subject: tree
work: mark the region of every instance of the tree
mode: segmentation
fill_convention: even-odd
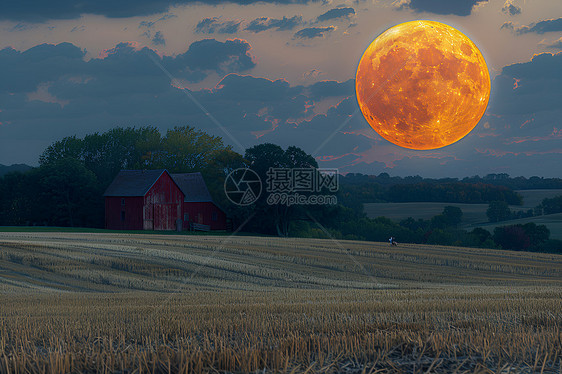
[[[442,214],[446,219],[447,224],[450,226],[456,227],[461,223],[463,214],[462,210],[458,207],[452,206],[446,206],[443,211]]]
[[[497,222],[507,220],[511,218],[511,212],[508,205],[505,201],[492,201],[489,205],[486,214],[490,222]]]
[[[556,196],[552,198],[545,198],[540,205],[540,206],[544,212],[544,214],[553,214],[562,212],[562,195],[560,196]]]
[[[475,228],[469,233],[472,235],[476,237],[480,243],[483,243],[492,238],[492,234],[488,231],[482,228],[477,227],[479,228]]]
[[[165,168],[172,172],[183,173],[188,172],[201,171],[207,169],[217,155],[226,150],[231,150],[231,147],[224,145],[222,138],[210,135],[202,131],[189,126],[176,127],[172,129],[168,130],[165,136],[161,141],[160,147],[146,155],[145,166],[152,169]]]
[[[496,243],[504,249],[511,250],[526,250],[531,246],[531,241],[527,233],[523,228],[522,225],[511,225],[509,226],[495,227],[493,238]]]
[[[525,231],[529,237],[532,247],[540,246],[539,245],[548,241],[550,236],[550,230],[544,225],[537,225],[532,222],[530,222],[523,225],[522,226]]]
[[[154,127],[147,126],[138,128],[115,128],[101,134],[97,133],[86,135],[82,140],[74,136],[65,138],[52,144],[40,156],[39,162],[41,166],[50,164],[65,159],[74,159],[82,162],[85,167],[94,173],[102,186],[108,186],[120,170],[125,169],[146,168],[150,166],[148,163],[153,153],[161,149],[161,136],[158,130]]]
[[[245,159],[249,162],[250,168],[258,174],[262,181],[264,190],[268,189],[268,172],[270,168],[309,168],[315,171],[318,166],[316,160],[301,149],[293,146],[284,151],[280,146],[269,143],[265,143],[249,148],[245,154]],[[274,233],[280,236],[288,236],[291,222],[297,219],[302,219],[306,217],[303,206],[295,205],[290,206],[281,202],[273,204],[267,201],[268,193],[263,193],[253,207],[254,211],[256,215],[250,227],[254,230],[272,234]],[[322,209],[322,207],[307,207],[307,209],[314,210]]]
[[[32,172],[31,176],[36,182],[36,192],[37,202],[36,207],[37,219],[46,220],[48,224],[56,226],[97,226],[102,221],[103,213],[103,201],[98,183],[94,173],[88,170],[79,160],[69,158],[59,160],[42,166]]]
[[[5,175],[0,179],[0,213],[0,225],[25,225],[31,223],[31,213],[35,204],[33,198],[35,195],[33,191],[33,183],[28,173],[13,172]]]

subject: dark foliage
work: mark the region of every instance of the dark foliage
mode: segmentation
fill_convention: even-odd
[[[528,223],[523,225],[521,224],[497,227],[494,230],[493,240],[503,249],[516,250],[540,250],[549,240],[550,232],[546,226],[533,223]]]
[[[212,136],[188,126],[172,128],[163,137],[156,128],[150,126],[137,128],[116,128],[101,134],[97,133],[88,135],[83,138],[67,137],[49,146],[40,157],[40,166],[25,173],[9,173],[0,180],[0,225],[36,225],[104,227],[104,202],[102,194],[121,169],[154,169],[165,168],[172,172],[188,172],[201,171],[208,182],[208,187],[218,206],[225,206],[226,197],[223,192],[224,178],[229,171],[245,164],[241,156],[224,145],[221,138]]]
[[[561,196],[557,196],[552,198],[547,198],[543,200],[540,206],[541,207],[544,214],[550,214],[561,213],[562,211],[562,194]]]
[[[459,181],[455,178],[433,179],[427,179],[417,176],[403,178],[399,177],[391,177],[386,173],[382,173],[377,176],[372,176],[351,173],[341,178],[341,186],[338,199],[345,205],[361,212],[364,203],[397,202],[438,202],[461,203],[489,203],[493,201],[503,201],[511,205],[522,205],[522,197],[508,187],[498,184],[487,183],[486,179],[475,177],[470,180]]]
[[[489,222],[496,222],[508,220],[511,218],[512,214],[506,201],[492,201],[489,205],[486,214],[488,218]]]

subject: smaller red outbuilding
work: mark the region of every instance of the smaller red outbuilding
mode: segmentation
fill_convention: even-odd
[[[211,230],[227,230],[227,220],[225,212],[216,205],[213,200],[204,181],[202,174],[199,171],[194,173],[172,174],[172,178],[180,188],[184,195],[183,210],[183,221],[184,229],[188,229],[195,224],[199,228],[208,228]]]

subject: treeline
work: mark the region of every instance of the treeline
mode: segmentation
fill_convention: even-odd
[[[562,178],[546,178],[534,176],[529,178],[523,177],[510,177],[507,173],[493,174],[488,174],[482,177],[478,176],[466,177],[461,179],[457,178],[424,178],[420,176],[409,176],[405,177],[391,176],[387,173],[382,173],[378,175],[367,175],[359,173],[348,173],[344,179],[344,183],[349,184],[354,184],[375,183],[384,186],[391,186],[405,184],[429,183],[433,184],[452,183],[460,182],[471,184],[485,184],[497,186],[503,186],[515,190],[544,189],[562,189]]]
[[[347,205],[359,210],[364,203],[399,202],[438,202],[461,203],[489,203],[495,201],[503,201],[510,205],[522,205],[522,197],[511,189],[505,186],[475,182],[455,181],[449,178],[437,180],[425,180],[420,177],[390,177],[384,173],[378,176],[367,176],[354,174],[343,176],[341,180],[341,199]]]
[[[380,217],[372,219],[359,215],[351,209],[339,206],[336,210],[338,221],[326,222],[326,228],[320,227],[313,222],[300,221],[294,223],[294,232],[296,236],[386,242],[391,235],[400,243],[411,243],[435,245],[488,248],[556,253],[562,253],[562,241],[550,238],[550,232],[546,226],[529,223],[522,225],[503,226],[495,228],[493,234],[482,228],[476,228],[470,231],[465,230],[458,227],[462,217],[462,212],[459,207],[446,206],[442,213],[428,220],[408,218],[399,222],[395,222],[385,217]]]
[[[494,201],[504,201],[510,205],[522,205],[522,199],[520,195],[506,187],[480,183],[471,183],[459,182],[435,184],[431,183],[423,182],[422,183],[402,185],[396,185],[386,191],[384,195],[387,201],[392,202],[443,202],[466,203],[488,203]]]
[[[253,205],[240,207],[229,202],[224,192],[225,177],[234,169],[250,167],[266,182],[268,167],[287,168],[318,168],[316,160],[298,147],[282,148],[273,144],[260,144],[247,150],[242,156],[224,144],[221,138],[212,136],[188,126],[172,128],[163,135],[155,127],[127,128],[116,128],[106,132],[88,135],[83,138],[67,137],[49,146],[40,157],[40,166],[26,172],[9,173],[0,178],[0,225],[30,225],[104,227],[104,205],[103,192],[121,169],[166,169],[174,173],[201,171],[215,202],[225,210],[236,228],[240,225],[242,231],[281,236],[326,237],[378,241],[386,241],[392,235],[400,242],[511,249],[553,251],[560,250],[562,242],[550,240],[547,227],[528,224],[496,229],[493,235],[482,229],[475,229],[469,232],[458,228],[463,212],[457,207],[446,207],[442,213],[429,220],[415,220],[411,218],[398,222],[382,217],[371,219],[364,215],[362,202],[393,201],[436,201],[467,202],[500,201],[503,207],[517,202],[518,196],[505,186],[449,180],[426,180],[416,177],[398,178],[406,183],[392,184],[396,179],[384,174],[374,178],[354,175],[341,177],[339,192],[323,190],[319,194],[337,194],[338,205],[294,205],[272,204],[266,200],[268,194],[264,194]],[[560,210],[561,199],[555,198],[543,201],[545,211],[556,212]]]
[[[121,169],[167,169],[171,172],[202,172],[213,195],[219,204],[226,198],[222,192],[225,172],[244,165],[242,157],[225,145],[220,137],[212,136],[188,126],[173,128],[163,135],[154,127],[147,126],[138,128],[116,128],[103,133],[90,134],[83,138],[67,137],[49,146],[41,155],[39,161],[40,166],[24,173],[9,173],[0,178],[0,225],[34,225],[100,227],[104,227],[104,207],[103,192]]]
[[[4,176],[6,174],[16,172],[25,172],[33,168],[27,165],[23,164],[4,165],[0,164],[0,177]]]
[[[506,201],[493,201],[490,203],[486,212],[489,222],[499,222],[508,220],[532,217],[551,214],[562,213],[562,195],[551,198],[546,198],[538,205],[531,209],[526,210],[512,211]]]

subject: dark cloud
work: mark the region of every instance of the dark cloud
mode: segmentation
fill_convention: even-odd
[[[342,165],[342,159],[349,159],[347,155],[352,156],[350,161],[356,160],[362,152],[367,151],[372,145],[371,140],[359,134],[354,134],[353,131],[368,129],[369,126],[361,114],[357,112],[358,107],[354,96],[343,100],[335,106],[330,108],[326,114],[319,114],[297,124],[289,122],[283,123],[262,137],[259,141],[272,142],[283,146],[296,145],[316,156],[324,156],[328,159],[338,158],[337,165]],[[354,113],[353,117],[349,116]]]
[[[513,23],[514,22],[508,21],[506,22],[504,22],[500,28],[500,29],[504,29],[513,30],[515,27]]]
[[[507,0],[504,4],[502,8],[502,11],[507,14],[512,16],[516,15],[521,14],[522,10],[520,6],[514,5],[512,0]]]
[[[34,28],[34,26],[26,23],[22,23],[20,22],[15,25],[8,30],[10,32],[15,32],[26,31]]]
[[[549,44],[550,43],[546,43],[545,46],[545,47],[553,49],[558,49],[562,50],[562,37],[555,41]]]
[[[141,21],[139,24],[139,29],[146,29],[141,35],[150,40],[153,45],[160,46],[160,45],[164,46],[166,43],[163,33],[159,31],[154,32],[154,26],[158,23],[167,20],[171,18],[175,18],[176,16],[172,14],[166,14],[153,21]]]
[[[62,77],[72,73],[80,73],[84,71],[85,65],[83,58],[86,52],[69,43],[62,43],[57,45],[44,44],[33,47],[23,52],[18,51],[12,48],[7,48],[0,50],[0,92],[19,93],[32,91],[36,89],[39,83],[58,80]]]
[[[152,43],[155,45],[165,45],[166,43],[165,39],[161,31],[157,31],[154,35],[152,39]]]
[[[245,30],[257,33],[271,29],[275,29],[278,31],[292,30],[299,25],[302,24],[302,16],[295,16],[288,18],[284,16],[282,19],[274,19],[266,17],[258,18],[252,21],[246,26]]]
[[[562,101],[562,51],[556,54],[546,53],[535,55],[530,62],[513,64],[503,68],[502,73],[494,79],[492,97],[489,108],[491,112],[499,115],[514,114],[530,114],[539,111],[550,111],[559,109]]]
[[[474,6],[489,1],[487,0],[411,0],[409,4],[401,6],[404,8],[409,8],[419,12],[426,12],[438,14],[445,14],[443,15],[451,14],[459,16],[466,16],[470,15]]]
[[[4,74],[0,87],[0,160],[10,164],[14,159],[34,164],[40,152],[52,142],[64,136],[86,134],[118,126],[153,124],[164,130],[178,124],[191,124],[208,132],[230,140],[205,113],[184,94],[189,93],[246,147],[268,139],[287,145],[296,142],[311,153],[331,131],[336,134],[325,147],[323,154],[357,153],[369,147],[367,139],[343,132],[365,125],[360,116],[348,122],[350,106],[356,105],[354,100],[347,98],[324,114],[313,113],[315,102],[331,97],[345,97],[352,93],[353,81],[339,82],[331,81],[319,82],[309,86],[291,86],[286,80],[272,80],[228,73],[214,88],[191,91],[170,80],[156,65],[153,60],[159,61],[177,80],[196,81],[215,71],[244,70],[254,66],[247,42],[239,40],[220,42],[211,39],[193,43],[184,54],[160,57],[154,50],[129,43],[122,43],[102,53],[102,57],[84,61],[84,51],[70,44],[38,46],[25,52],[6,49],[0,51],[0,70]],[[17,79],[7,79],[17,71]],[[29,81],[22,81],[21,77],[27,77]]]
[[[117,126],[155,125],[163,131],[175,125],[189,124],[214,135],[222,136],[228,144],[235,144],[209,117],[208,112],[245,147],[264,142],[299,146],[311,154],[319,149],[318,155],[321,166],[338,167],[344,172],[388,172],[394,175],[422,174],[426,176],[463,176],[503,171],[515,175],[554,175],[560,171],[562,131],[560,127],[562,92],[562,53],[537,55],[529,62],[506,66],[494,81],[492,97],[488,111],[478,126],[463,140],[442,149],[427,151],[411,151],[394,146],[374,133],[358,110],[353,81],[324,81],[305,86],[293,86],[283,79],[273,80],[229,73],[212,89],[189,90],[177,81],[172,82],[154,63],[154,59],[182,82],[200,80],[209,74],[248,70],[255,65],[247,42],[240,40],[221,42],[211,39],[193,43],[183,55],[161,57],[152,49],[122,42],[99,57],[85,62],[83,50],[71,44],[41,45],[22,52],[8,48],[0,51],[0,164],[24,162],[35,163],[40,152],[53,141],[74,134],[79,136]],[[314,112],[328,103],[337,103],[323,113]],[[205,110],[190,100],[189,95],[195,98]]]
[[[341,8],[335,8],[328,11],[317,17],[317,21],[320,22],[336,19],[342,18],[346,18],[346,19],[356,14],[354,8],[348,7],[343,7]]]
[[[127,17],[144,16],[166,12],[170,7],[179,5],[200,4],[201,0],[131,0],[107,1],[85,0],[81,1],[69,0],[55,0],[51,1],[37,0],[20,0],[16,1],[0,1],[0,20],[43,22],[50,19],[69,19],[78,18],[84,14],[92,14],[115,18]],[[265,2],[275,4],[306,4],[318,0],[206,0],[205,4],[215,5],[227,3],[246,5],[250,3]]]
[[[305,79],[316,78],[323,74],[323,72],[318,69],[312,69],[310,70],[305,72],[302,77]]]
[[[221,42],[214,39],[205,39],[191,44],[189,48],[186,52],[175,57],[166,57],[164,61],[181,70],[184,65],[191,70],[208,71],[215,71],[220,74],[224,74],[230,72],[240,72],[249,70],[256,66],[253,56],[250,53],[251,46],[247,41],[238,39]]]
[[[533,33],[542,34],[549,32],[558,32],[562,31],[562,18],[557,18],[559,19],[554,19],[541,21],[530,25],[516,26],[513,22],[509,21],[502,24],[501,29],[505,29],[504,28],[512,30],[519,34]]]
[[[219,17],[215,17],[211,18],[206,18],[198,22],[195,28],[195,33],[216,34],[233,34],[238,32],[242,22],[235,20],[221,21]]]
[[[86,30],[84,29],[86,29],[84,25],[79,25],[81,26],[76,26],[72,28],[70,32],[81,32]]]
[[[141,21],[139,24],[139,28],[148,28],[148,29],[152,28],[155,24],[172,18],[176,18],[178,16],[171,14],[166,14],[154,21]]]
[[[139,48],[129,43],[120,43],[116,47],[103,52],[104,58],[95,58],[88,61],[84,60],[85,51],[69,43],[63,43],[56,45],[45,44],[34,47],[22,52],[10,48],[0,49],[0,92],[12,95],[34,92],[42,84],[50,84],[50,92],[65,99],[72,99],[78,90],[81,95],[104,95],[103,91],[106,86],[119,86],[113,89],[124,91],[149,91],[153,89],[150,78],[162,75],[152,59],[158,60],[177,78],[189,81],[199,81],[212,72],[223,73],[247,71],[256,65],[250,52],[251,46],[244,40],[228,40],[223,43],[210,38],[192,44],[187,51],[174,57],[166,56],[162,58],[149,48]]]
[[[308,87],[309,96],[315,100],[321,100],[330,97],[351,96],[355,94],[355,82],[354,78],[349,80],[341,83],[336,81],[324,81],[318,82]]]
[[[318,37],[323,37],[328,33],[336,29],[335,28],[334,26],[329,26],[327,27],[313,27],[305,28],[301,30],[294,34],[294,38],[303,39],[312,39]]]

